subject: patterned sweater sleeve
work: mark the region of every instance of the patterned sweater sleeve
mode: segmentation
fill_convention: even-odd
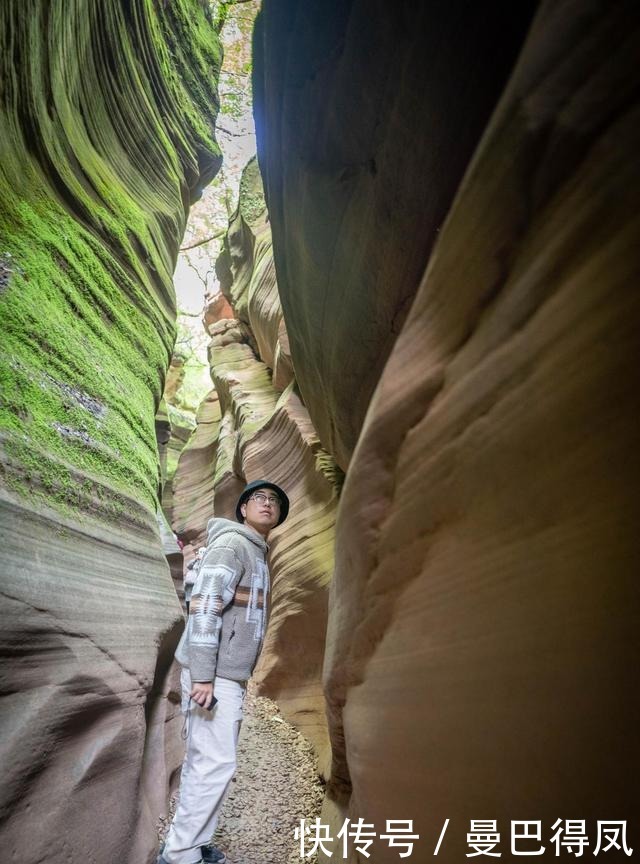
[[[223,611],[232,600],[243,571],[243,565],[231,541],[223,536],[208,549],[197,574],[191,599],[188,625],[188,652],[191,680],[195,682],[205,682],[214,681]]]

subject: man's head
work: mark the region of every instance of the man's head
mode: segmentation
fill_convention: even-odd
[[[238,501],[236,512],[238,521],[245,523],[266,537],[272,528],[282,523],[287,518],[289,507],[288,497],[280,487],[269,481],[258,480],[248,484],[243,491]]]

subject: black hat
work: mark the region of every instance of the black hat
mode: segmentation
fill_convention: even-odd
[[[278,521],[276,527],[284,522],[287,517],[289,509],[289,500],[285,492],[279,486],[272,482],[261,480],[257,480],[247,484],[239,498],[236,509],[236,515],[238,522],[244,523],[244,518],[241,512],[241,507],[256,490],[263,488],[270,489],[277,493],[281,501],[280,510],[280,516]]]

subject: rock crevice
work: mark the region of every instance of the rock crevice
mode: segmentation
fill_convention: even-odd
[[[341,473],[330,455],[321,446],[306,409],[298,394],[275,277],[270,231],[259,172],[254,159],[243,172],[238,210],[232,219],[216,269],[227,304],[214,297],[204,316],[211,338],[209,357],[215,392],[203,403],[196,431],[182,453],[174,481],[173,526],[194,548],[205,540],[206,521],[212,514],[234,518],[237,498],[246,481],[267,477],[284,486],[293,504],[287,523],[272,534],[273,608],[265,648],[255,676],[259,693],[277,699],[285,715],[309,737],[319,751],[322,772],[329,771],[324,704],[320,681],[324,643],[328,585],[333,565],[333,530]],[[215,422],[206,424],[207,405],[215,406]],[[205,467],[206,484],[195,471]]]

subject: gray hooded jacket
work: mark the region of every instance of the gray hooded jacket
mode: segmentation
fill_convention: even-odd
[[[262,647],[267,617],[269,589],[269,574],[266,562],[267,542],[249,527],[227,519],[217,518],[208,522],[208,545],[196,578],[190,603],[190,610],[186,626],[175,655],[178,662],[189,669],[191,680],[195,682],[210,682],[217,676],[243,682],[250,677]]]

